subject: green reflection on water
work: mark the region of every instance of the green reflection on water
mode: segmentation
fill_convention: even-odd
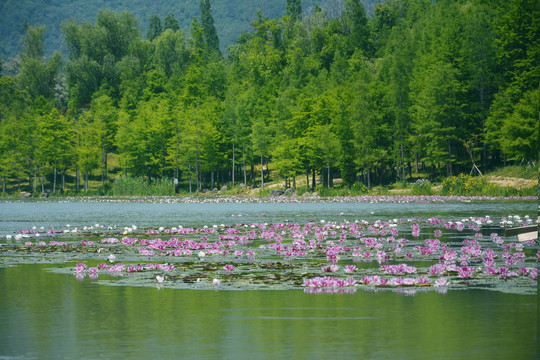
[[[276,291],[206,291],[102,286],[89,279],[78,281],[71,275],[54,274],[43,270],[52,265],[25,265],[0,270],[0,357],[53,358],[153,358],[157,359],[176,358],[242,359],[279,358],[331,358],[430,359],[532,359],[536,356],[537,297],[470,290],[449,292],[445,295],[431,292],[407,296],[395,293],[373,293],[360,291],[354,294],[306,294],[300,290]]]

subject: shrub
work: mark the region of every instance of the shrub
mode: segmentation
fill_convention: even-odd
[[[478,195],[483,193],[483,190],[487,184],[487,183],[483,177],[472,177],[468,175],[463,174],[459,174],[458,176],[449,177],[443,180],[442,184],[441,193],[443,195]]]
[[[412,191],[413,195],[431,195],[433,194],[431,186],[431,183],[426,179],[417,179],[413,184],[412,182]]]
[[[114,196],[161,196],[174,195],[174,189],[173,180],[168,178],[161,178],[153,179],[149,184],[147,180],[142,177],[120,177],[114,181],[112,188],[112,192]]]

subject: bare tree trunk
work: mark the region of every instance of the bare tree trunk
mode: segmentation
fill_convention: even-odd
[[[195,164],[196,178],[196,187],[197,191],[200,191],[199,171],[198,154],[198,143],[196,142]]]
[[[232,186],[230,187],[234,187],[235,183],[235,142],[233,141],[232,159]]]
[[[88,176],[89,170],[88,172],[88,167],[86,164],[85,171],[84,187],[84,191],[87,192],[88,192]]]
[[[246,164],[245,147],[245,142],[243,142],[243,163],[244,181],[244,185],[247,189],[247,177]]]
[[[332,186],[331,182],[330,178],[331,180],[330,168],[330,164],[328,161],[327,166],[327,179],[328,177],[327,184],[330,189]]]
[[[163,177],[163,173],[165,165],[164,147],[164,143],[162,138],[161,145],[161,166],[160,173],[162,179]]]
[[[102,145],[101,152],[101,183],[104,184],[105,178],[105,152],[104,145]],[[102,140],[103,142],[103,139]]]
[[[189,191],[191,195],[192,192],[192,181],[191,164],[191,158],[189,161]]]
[[[261,165],[261,189],[264,189],[264,174],[263,161],[263,157],[262,148],[260,148]]]
[[[452,175],[453,177],[452,164],[452,156],[451,145],[450,140],[447,140],[449,154],[448,158],[447,167],[447,172],[451,178]]]
[[[36,193],[37,191],[37,164],[34,164],[34,177],[33,192]]]
[[[53,191],[54,195],[56,193],[57,175],[57,141],[55,137],[54,152],[54,174],[53,187]]]

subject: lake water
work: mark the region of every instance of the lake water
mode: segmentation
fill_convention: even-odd
[[[47,270],[55,265],[39,264],[0,268],[0,359],[107,359],[111,358],[200,359],[329,359],[537,359],[538,327],[538,296],[472,290],[419,292],[412,296],[394,292],[358,292],[351,294],[308,294],[301,290],[261,291],[186,290],[146,287],[104,286],[88,278],[79,281],[72,275],[54,273]],[[368,220],[434,216],[450,219],[489,215],[493,218],[511,215],[536,215],[537,202],[456,202],[440,204],[392,203],[333,203],[279,204],[270,203],[208,204],[125,202],[32,202],[0,203],[0,235],[10,234],[19,229],[93,225],[154,227],[163,226],[194,226],[237,223],[322,220],[333,221],[364,219]]]

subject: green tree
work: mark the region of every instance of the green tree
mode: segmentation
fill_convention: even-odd
[[[219,47],[219,40],[216,29],[214,25],[214,21],[213,17],[211,13],[211,7],[210,0],[200,0],[201,23],[205,42],[211,54],[212,52],[221,55]]]
[[[20,71],[18,77],[18,83],[20,88],[25,89],[30,95],[33,100],[41,96],[50,101],[54,99],[55,91],[55,87],[57,83],[57,77],[61,64],[61,55],[57,51],[47,63],[44,58],[44,39],[45,27],[41,26],[33,27],[29,26],[23,42],[24,48],[21,58]]]
[[[53,108],[50,112],[41,117],[38,126],[40,138],[39,145],[39,158],[42,165],[45,170],[52,167],[53,179],[52,192],[56,194],[57,186],[57,175],[59,169],[62,175],[62,191],[64,190],[65,182],[65,172],[70,164],[71,156],[70,146],[71,144],[71,132],[70,134],[71,125],[66,117],[59,113],[57,109]]]
[[[301,0],[287,0],[286,11],[286,15],[290,17],[293,22],[297,21],[298,20],[302,20],[302,9]]]
[[[174,15],[170,13],[166,15],[164,19],[164,30],[170,29],[174,32],[180,30],[180,24],[179,22]]]
[[[117,123],[118,111],[114,106],[111,98],[107,95],[103,94],[96,97],[92,100],[91,107],[91,115],[93,122],[92,124],[94,128],[93,131],[96,137],[97,144],[100,150],[101,183],[103,183],[107,180],[108,174],[108,153],[113,150],[114,143],[114,139],[117,129]]]
[[[150,16],[150,20],[148,28],[146,35],[147,40],[151,42],[156,38],[163,32],[163,28],[161,22],[161,20],[159,16],[155,14],[154,14]]]

